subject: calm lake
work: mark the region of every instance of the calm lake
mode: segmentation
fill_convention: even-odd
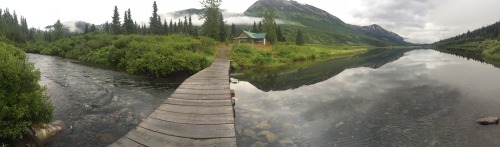
[[[482,126],[475,123],[476,119],[485,116],[500,116],[500,69],[488,64],[433,50],[413,50],[398,49],[394,50],[372,50],[365,54],[349,58],[258,70],[232,74],[240,82],[231,84],[231,88],[235,90],[237,99],[236,106],[236,123],[238,146],[294,146],[317,147],[346,146],[500,146],[500,125]]]
[[[374,49],[364,54],[344,59],[297,63],[292,65],[233,73],[231,77],[240,81],[230,84],[236,93],[236,123],[238,146],[294,146],[317,147],[346,146],[500,146],[500,125],[481,126],[474,121],[482,116],[500,116],[500,69],[488,64],[433,50],[387,49]],[[72,128],[51,142],[46,146],[105,146],[123,136],[161,104],[179,85],[186,77],[159,79],[128,75],[121,72],[86,66],[75,61],[56,57],[32,54],[28,54],[29,58],[42,73],[41,84],[47,86],[47,93],[50,97],[55,108],[54,118],[62,120]]]

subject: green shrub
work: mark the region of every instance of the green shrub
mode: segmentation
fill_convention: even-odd
[[[212,39],[204,37],[196,38],[185,35],[156,36],[134,35],[115,35],[90,33],[88,34],[59,40],[53,43],[40,44],[42,46],[29,46],[26,51],[35,52],[65,57],[96,64],[103,64],[125,70],[131,73],[141,73],[152,74],[156,76],[164,76],[180,72],[196,72],[210,65],[214,58],[215,52],[216,41]]]
[[[10,45],[0,42],[0,139],[5,139],[9,140],[20,139],[26,133],[26,129],[31,126],[51,121],[53,109],[47,98],[44,94],[45,89],[38,84],[40,77],[40,72],[36,70],[32,64],[27,62],[26,55],[22,50]]]

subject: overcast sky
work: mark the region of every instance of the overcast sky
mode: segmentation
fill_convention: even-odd
[[[301,3],[309,4],[325,10],[338,17],[347,23],[359,25],[363,25],[378,24],[387,29],[408,38],[410,42],[423,43],[429,43],[457,35],[458,34],[500,21],[500,0],[295,0]],[[153,0],[81,0],[77,1],[69,0],[0,0],[0,8],[8,7],[11,11],[16,10],[18,15],[22,15],[26,17],[29,25],[38,28],[43,28],[47,25],[53,24],[59,18],[62,22],[82,20],[91,23],[100,24],[111,20],[112,13],[115,5],[117,5],[119,9],[121,17],[126,9],[131,8],[133,19],[139,21],[147,21],[151,14]],[[198,0],[157,0],[160,14],[191,8],[202,8]],[[223,0],[222,9],[226,9],[231,12],[243,12],[257,0]]]

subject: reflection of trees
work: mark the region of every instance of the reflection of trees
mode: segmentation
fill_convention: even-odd
[[[303,64],[299,63],[285,66],[263,69],[258,69],[250,71],[245,71],[244,75],[233,76],[238,79],[247,81],[262,91],[277,91],[293,89],[306,85],[310,85],[324,81],[340,73],[345,69],[359,67],[361,66],[373,68],[379,68],[385,64],[396,60],[403,56],[405,52],[410,51],[410,49],[373,49],[364,54],[348,58],[316,62],[308,64]]]
[[[454,48],[441,48],[443,49],[438,49],[437,51],[454,55],[458,57],[465,58],[468,60],[472,60],[477,61],[482,63],[486,63],[494,65],[495,67],[500,68],[500,62],[491,60],[483,59],[481,52],[480,52],[473,50],[462,49]]]

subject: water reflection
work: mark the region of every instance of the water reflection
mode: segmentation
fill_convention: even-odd
[[[340,73],[346,69],[362,66],[373,68],[377,68],[387,63],[398,59],[403,56],[404,53],[411,49],[399,49],[395,50],[387,49],[373,49],[364,54],[352,57],[334,60],[330,60],[317,62],[308,62],[264,69],[257,69],[249,71],[244,71],[244,74],[234,75],[233,77],[247,81],[248,81],[263,91],[295,89],[302,86],[314,84],[328,79]]]
[[[124,73],[84,66],[75,63],[75,61],[56,57],[32,54],[28,54],[29,61],[34,63],[36,68],[41,71],[41,84],[47,87],[47,92],[54,107],[54,119],[63,120],[71,129],[67,131],[45,146],[105,146],[112,143],[119,138],[123,136],[140,122],[142,118],[146,117],[165,100],[177,86],[181,83],[184,78],[154,79],[138,76],[132,76]]]
[[[475,123],[475,119],[484,116],[499,116],[500,108],[500,84],[500,70],[490,65],[457,57],[452,55],[431,50],[416,50],[407,52],[402,56],[385,56],[396,60],[374,69],[366,67],[362,67],[347,69],[324,81],[290,90],[266,92],[248,82],[242,82],[231,85],[238,97],[236,106],[238,142],[239,146],[261,145],[280,146],[479,146],[499,146],[500,142],[496,138],[500,137],[500,130],[492,126],[480,126]],[[366,65],[365,60],[357,65]]]

